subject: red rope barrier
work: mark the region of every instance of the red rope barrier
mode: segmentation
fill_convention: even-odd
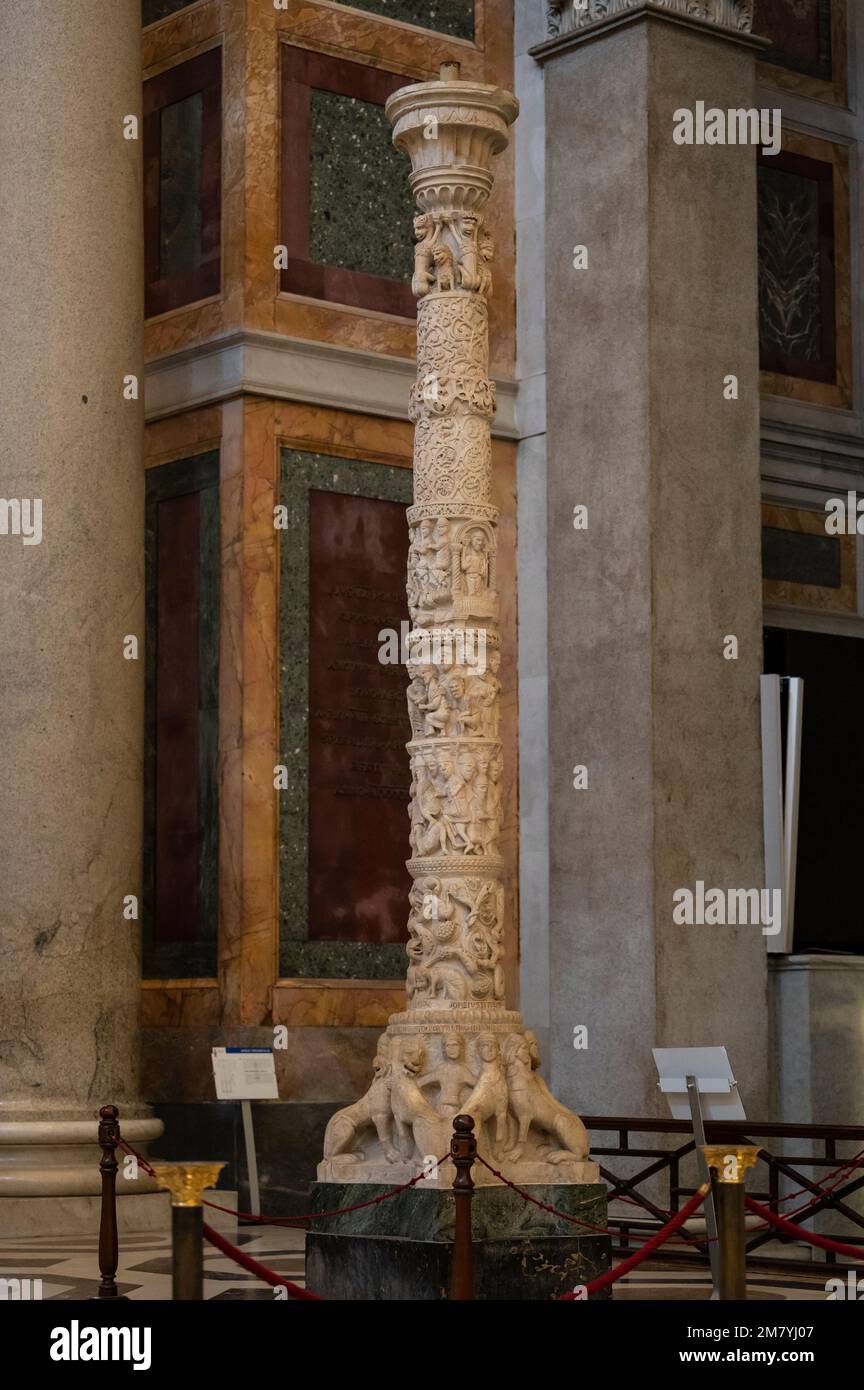
[[[204,1238],[240,1266],[273,1287],[285,1288],[290,1297],[298,1300],[325,1301],[318,1295],[278,1275],[233,1245],[216,1231],[205,1223],[203,1227]]]
[[[703,1184],[690,1200],[675,1215],[667,1224],[638,1251],[584,1287],[586,1294],[591,1294],[615,1282],[643,1262],[648,1256],[668,1239],[672,1232],[681,1226],[701,1205],[710,1190],[710,1184]],[[576,1301],[575,1291],[561,1296],[558,1301]]]
[[[272,1225],[289,1225],[311,1222],[328,1217],[354,1212],[380,1203],[413,1187],[427,1175],[422,1171],[409,1181],[373,1198],[351,1206],[293,1217],[274,1217],[256,1216],[252,1214],[227,1208],[204,1199],[203,1204],[226,1213],[234,1215],[253,1222]],[[438,1167],[450,1158],[449,1153],[437,1161]]]
[[[118,1137],[117,1144],[127,1155],[134,1157],[139,1164],[149,1176],[155,1176],[153,1168],[145,1158],[126,1141],[122,1137]]]
[[[864,1261],[864,1248],[851,1246],[811,1232],[788,1220],[774,1213],[770,1209],[759,1204],[752,1198],[746,1196],[745,1201],[748,1208],[758,1214],[770,1225],[790,1236],[802,1239],[815,1246],[845,1255],[859,1263]]]
[[[289,1226],[311,1222],[328,1217],[351,1213],[367,1207],[376,1205],[414,1186],[427,1175],[422,1171],[407,1182],[364,1202],[343,1208],[291,1217],[276,1217],[256,1215],[226,1207],[204,1199],[201,1204],[226,1213],[259,1224],[279,1226]],[[144,1157],[122,1138],[117,1141],[123,1151],[135,1157],[149,1175],[154,1175],[154,1170]],[[439,1167],[451,1158],[449,1153],[436,1161]]]
[[[494,1176],[518,1194],[523,1200],[568,1222],[585,1228],[595,1233],[612,1236],[618,1236],[622,1233],[617,1229],[598,1226],[575,1217],[550,1204],[539,1201],[514,1183],[493,1167],[477,1153],[476,1158]],[[715,1239],[707,1236],[693,1239],[686,1237],[679,1242],[689,1246],[698,1246]],[[627,1232],[627,1240],[646,1240],[650,1238],[638,1232]],[[664,1213],[671,1218],[674,1213]]]

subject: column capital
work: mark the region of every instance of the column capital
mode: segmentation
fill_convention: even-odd
[[[423,212],[440,212],[444,210],[477,211],[485,204],[492,186],[491,158],[507,147],[508,129],[518,114],[518,101],[512,94],[498,87],[460,80],[458,63],[442,64],[440,80],[415,84],[398,90],[388,99],[385,110],[394,129],[393,144],[410,158],[413,172],[410,178],[411,191]]]
[[[770,46],[768,41],[752,33],[753,0],[547,0],[547,21],[550,38],[531,49],[530,53],[541,64],[578,45],[606,37],[620,29],[649,21],[669,23],[760,51]]]

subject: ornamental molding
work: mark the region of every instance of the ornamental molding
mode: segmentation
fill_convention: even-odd
[[[753,0],[547,0],[547,25],[549,37],[554,37],[578,31],[600,21],[636,10],[659,10],[739,33],[751,33],[753,20]]]
[[[257,330],[238,330],[151,360],[145,369],[145,418],[150,422],[243,395],[253,395],[404,420],[409,419],[411,384],[415,382],[417,368],[414,360]],[[491,432],[497,437],[513,439],[521,437],[517,422],[517,382],[500,378],[491,383],[497,405]],[[441,397],[458,410],[459,385],[451,382],[450,369],[442,374]],[[420,404],[435,407],[436,384],[431,380],[419,384]]]

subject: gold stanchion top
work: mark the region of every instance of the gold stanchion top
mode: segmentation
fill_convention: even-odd
[[[160,1187],[170,1192],[172,1207],[200,1207],[203,1191],[214,1186],[225,1163],[221,1162],[157,1163],[153,1165],[153,1172]]]
[[[701,1146],[708,1167],[715,1170],[718,1183],[743,1183],[746,1170],[756,1164],[761,1147],[754,1145],[716,1144]]]

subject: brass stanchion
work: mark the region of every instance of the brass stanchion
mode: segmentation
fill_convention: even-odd
[[[760,1150],[758,1145],[701,1145],[707,1166],[715,1172],[714,1192],[720,1253],[720,1301],[746,1301],[745,1196],[745,1171],[756,1163]]]
[[[455,1205],[455,1225],[451,1272],[451,1300],[474,1300],[473,1246],[472,1241],[472,1203],[474,1184],[471,1172],[477,1151],[477,1142],[474,1133],[474,1118],[469,1115],[456,1115],[453,1121],[453,1134],[451,1138],[450,1154],[457,1173],[453,1186]]]
[[[203,1213],[201,1199],[204,1190],[215,1185],[225,1162],[170,1163],[153,1164],[153,1173],[159,1185],[170,1193],[172,1209],[172,1297],[174,1301],[203,1301]]]
[[[97,1293],[91,1298],[128,1301],[125,1296],[119,1294],[116,1279],[118,1260],[118,1233],[116,1207],[116,1176],[118,1169],[116,1150],[120,1137],[118,1108],[112,1104],[99,1108],[98,1143],[103,1153],[100,1162],[101,1188],[101,1205],[98,1258],[101,1277]]]

